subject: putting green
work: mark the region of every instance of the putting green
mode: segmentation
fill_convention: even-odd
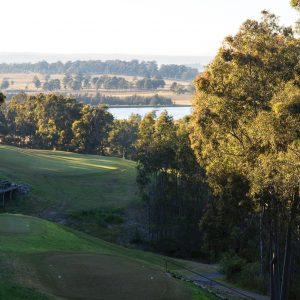
[[[45,253],[41,254],[35,254],[31,259],[36,268],[39,280],[46,290],[50,293],[56,296],[69,299],[95,299],[115,300],[120,299],[127,300],[138,300],[142,299],[157,300],[177,300],[192,299],[192,294],[190,290],[182,285],[182,283],[171,278],[162,272],[149,267],[121,257],[106,255],[86,253]]]

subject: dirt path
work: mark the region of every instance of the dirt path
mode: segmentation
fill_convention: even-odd
[[[214,273],[205,274],[205,278],[199,275],[191,275],[190,279],[202,285],[213,288],[215,290],[222,292],[230,293],[240,297],[244,297],[246,299],[264,300],[268,300],[271,299],[267,296],[262,295],[252,292],[240,289],[234,288],[233,289],[237,292],[235,292],[230,288],[228,288],[216,282],[213,282],[216,280],[223,277],[223,275],[222,274],[218,272],[214,272]]]

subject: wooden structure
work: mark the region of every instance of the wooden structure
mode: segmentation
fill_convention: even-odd
[[[18,189],[18,185],[14,183],[12,183],[8,181],[0,181],[0,196],[2,196],[2,204],[3,208],[5,205],[5,196],[8,194],[11,201],[13,192]]]

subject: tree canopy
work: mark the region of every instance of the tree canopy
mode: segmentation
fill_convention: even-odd
[[[270,249],[271,258],[266,250],[263,259],[270,262],[261,267],[266,271],[271,270],[271,291],[272,299],[287,299],[288,280],[291,264],[291,244],[295,237],[291,232],[296,224],[296,212],[299,208],[300,167],[299,162],[300,145],[299,100],[299,71],[300,41],[294,37],[291,28],[280,26],[276,16],[264,11],[261,21],[246,20],[236,35],[227,37],[215,58],[204,73],[196,79],[197,95],[194,112],[191,139],[194,150],[201,165],[205,167],[208,182],[215,195],[225,201],[228,187],[234,189],[236,185],[244,182],[239,207],[244,207],[251,199],[259,211],[264,212],[264,218],[272,218],[271,224],[266,225],[270,235],[263,241],[262,249]],[[284,253],[284,259],[280,261],[279,253]],[[278,240],[285,240],[284,247]],[[227,185],[233,179],[234,185]]]

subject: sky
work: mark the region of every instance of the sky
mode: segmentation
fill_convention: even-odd
[[[145,54],[156,55],[210,56],[215,54],[225,36],[236,33],[243,22],[250,18],[259,19],[261,10],[266,9],[280,16],[281,22],[286,25],[293,25],[298,15],[289,5],[289,0],[147,0],[3,0],[0,5],[1,9],[0,25],[1,31],[1,43],[0,52],[69,53]]]

